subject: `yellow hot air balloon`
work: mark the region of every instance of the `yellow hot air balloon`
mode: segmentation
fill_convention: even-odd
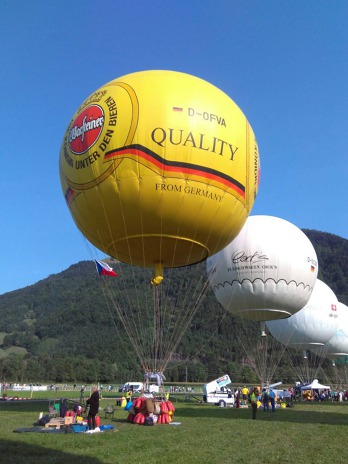
[[[199,262],[222,249],[238,234],[250,212],[258,190],[259,174],[259,159],[257,143],[253,132],[243,112],[226,94],[208,82],[188,74],[164,70],[136,72],[116,79],[104,85],[87,98],[74,114],[65,134],[60,153],[60,174],[62,187],[71,213],[78,227],[87,239],[105,253],[123,262],[138,266],[155,268],[154,285],[163,280],[163,267],[179,267]]]

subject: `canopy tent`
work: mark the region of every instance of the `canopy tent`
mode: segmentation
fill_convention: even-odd
[[[319,383],[318,380],[319,379],[314,379],[311,384],[301,386],[301,390],[317,390],[330,389],[330,386],[326,386]]]

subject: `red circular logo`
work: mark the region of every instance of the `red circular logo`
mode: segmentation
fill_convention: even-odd
[[[70,129],[68,141],[71,152],[78,155],[82,154],[89,150],[97,141],[102,131],[104,123],[104,113],[102,108],[97,105],[90,105],[83,110],[76,118],[73,122]]]

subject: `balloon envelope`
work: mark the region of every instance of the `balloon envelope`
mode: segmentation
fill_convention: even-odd
[[[287,344],[287,346],[301,350],[305,350],[315,346],[322,346],[333,337],[337,330],[340,318],[340,311],[338,307],[338,301],[333,291],[321,280],[317,279],[311,296],[307,304],[299,311],[288,319],[267,322],[266,324],[270,332],[279,342]]]
[[[259,159],[257,143],[253,131],[241,110],[226,94],[206,81],[187,74],[170,71],[142,71],[117,78],[101,87],[86,99],[75,113],[65,133],[60,154],[60,173],[62,188],[70,211],[79,229],[97,248],[123,262],[144,267],[178,267],[198,262],[221,249],[237,235],[249,214],[258,190],[259,174]]]
[[[308,301],[317,277],[318,267],[316,253],[309,239],[299,228],[287,221],[276,217],[259,215],[261,216],[249,216],[243,228],[236,238],[222,250],[207,260],[207,268],[210,284],[218,300],[224,308],[245,318],[262,321],[288,317],[303,307]]]
[[[337,330],[335,334],[329,341],[325,343],[323,349],[311,348],[311,352],[312,351],[317,354],[323,354],[324,357],[334,360],[340,358],[348,356],[348,307],[342,303],[338,302],[337,306],[339,313],[339,322]]]

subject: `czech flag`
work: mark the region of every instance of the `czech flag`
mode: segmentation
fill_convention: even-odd
[[[97,270],[99,274],[100,275],[111,276],[115,277],[119,275],[106,263],[95,260]]]

